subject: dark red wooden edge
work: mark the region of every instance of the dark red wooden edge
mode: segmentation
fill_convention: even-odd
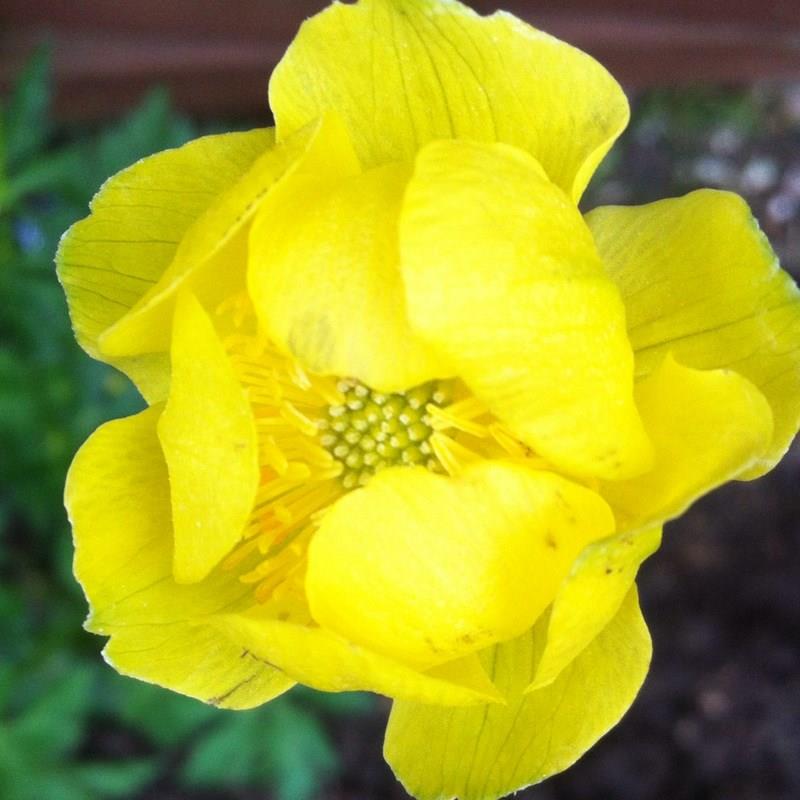
[[[243,115],[267,117],[266,79],[303,19],[325,6],[324,0],[145,0],[132,3],[103,0],[2,0],[0,7],[0,91],[5,91],[35,45],[48,36],[53,45],[57,80],[56,111],[63,120],[103,118],[136,101],[147,88],[160,83],[170,88],[178,108],[199,115]],[[538,26],[578,46],[600,59],[623,83],[631,87],[701,83],[735,83],[767,78],[788,79],[800,77],[800,3],[795,0],[726,0],[547,0],[510,0],[500,5]],[[483,13],[492,12],[498,3],[475,0],[471,5]]]

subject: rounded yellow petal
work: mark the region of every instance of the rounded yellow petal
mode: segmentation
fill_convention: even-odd
[[[335,4],[305,23],[275,71],[270,84],[270,103],[275,115],[279,139],[288,136],[330,108],[343,114],[360,158],[367,166],[412,159],[417,150],[432,140],[458,138],[484,142],[504,142],[524,148],[541,162],[551,179],[577,201],[597,165],[627,123],[629,112],[624,92],[603,67],[582,52],[501,11],[485,18],[455,0],[363,0],[355,5]]]
[[[313,372],[358,378],[375,389],[395,392],[444,375],[444,370],[432,351],[415,337],[406,319],[403,287],[398,264],[397,218],[409,171],[399,164],[354,174],[353,164],[340,164],[332,160],[314,174],[304,173],[287,180],[263,205],[251,229],[248,285],[259,319],[268,335]]]
[[[519,463],[482,461],[467,467],[459,478],[449,478],[416,468],[395,468],[382,471],[365,487],[341,498],[325,516],[310,546],[306,587],[312,616],[324,627],[370,649],[423,669],[516,636],[530,626],[552,600],[560,581],[581,549],[589,542],[608,535],[614,527],[607,505],[594,493],[551,473],[534,471]]]
[[[770,407],[762,394],[749,381],[731,370],[695,370],[681,365],[668,355],[659,369],[640,382],[636,390],[637,403],[655,448],[655,465],[650,472],[628,481],[604,482],[599,490],[613,507],[620,529],[629,529],[657,524],[680,514],[697,498],[759,464],[772,439],[773,425]]]
[[[294,683],[281,672],[253,659],[241,658],[241,648],[203,622],[204,617],[250,604],[253,593],[232,575],[216,575],[200,584],[177,586],[172,577],[173,549],[169,481],[155,427],[162,409],[155,406],[135,416],[107,423],[96,431],[78,452],[68,474],[65,498],[75,540],[75,573],[92,607],[87,629],[113,638],[104,651],[107,659],[121,672],[221,706],[242,708],[261,704],[289,688]]]
[[[169,364],[164,355],[135,357],[104,354],[98,342],[102,335],[130,311],[160,280],[174,258],[182,237],[215,201],[216,196],[238,180],[258,156],[273,145],[274,137],[271,128],[249,132],[217,135],[200,138],[174,150],[168,150],[140,161],[109,179],[91,201],[91,215],[72,226],[62,239],[56,258],[59,277],[67,295],[71,319],[78,341],[90,355],[113,364],[131,376],[147,399],[151,401],[163,399]]]
[[[99,344],[103,353],[116,356],[159,351],[169,349],[172,315],[177,295],[182,288],[190,289],[210,307],[215,307],[227,298],[244,291],[246,286],[247,244],[250,223],[263,200],[283,177],[305,169],[313,171],[328,159],[347,158],[351,151],[344,129],[333,115],[327,115],[314,124],[260,155],[237,181],[219,193],[205,212],[184,234],[172,260],[158,282],[143,295],[132,309],[102,336]]]
[[[778,462],[800,426],[800,292],[791,277],[780,269],[777,259],[742,198],[727,192],[704,190],[638,207],[602,207],[586,217],[600,252],[620,290],[627,309],[629,335],[635,351],[637,377],[651,375],[670,351],[681,364],[700,369],[732,368],[759,388],[770,403],[775,421],[772,442],[759,463],[753,463],[746,477],[758,477]]]
[[[532,681],[526,691],[531,692],[551,684],[561,673],[595,638],[615,616],[634,583],[639,567],[644,560],[658,549],[661,541],[661,529],[657,527],[638,531],[628,531],[589,545],[576,560],[559,588],[547,621],[546,641]]]
[[[557,467],[575,474],[618,478],[639,474],[650,465],[651,451],[633,400],[633,358],[625,329],[624,309],[615,287],[605,274],[589,232],[574,205],[546,176],[531,155],[504,145],[441,142],[427,146],[419,156],[407,193],[400,224],[401,265],[406,288],[409,319],[415,331],[437,348],[478,397],[524,441]]]
[[[256,429],[249,403],[211,321],[195,297],[184,290],[178,297],[173,326],[171,386],[167,403],[158,425],[158,432],[169,471],[174,539],[174,576],[179,583],[201,581],[239,541],[252,508],[260,477]]]
[[[540,625],[515,640],[490,648],[480,655],[487,671],[507,700],[507,706],[495,705],[482,708],[445,708],[401,701],[394,704],[387,729],[384,756],[410,794],[420,800],[494,800],[546,778],[569,767],[620,719],[633,701],[646,675],[651,655],[651,643],[633,587],[611,622],[551,685],[534,692],[527,692],[544,639],[545,627]]]
[[[393,697],[444,705],[473,705],[503,701],[475,656],[468,656],[424,673],[351,642],[327,630],[284,622],[255,614],[221,615],[213,621],[215,626],[250,654],[282,670],[299,682],[324,691],[367,690]]]

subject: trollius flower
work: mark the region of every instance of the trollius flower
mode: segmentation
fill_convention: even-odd
[[[104,654],[117,670],[223,707],[246,708],[266,702],[298,682],[327,691],[366,689],[395,698],[384,753],[401,781],[417,798],[496,798],[567,767],[622,716],[645,678],[651,646],[633,585],[639,564],[658,547],[661,524],[719,483],[763,475],[785,452],[800,419],[800,300],[741,199],[723,192],[703,191],[641,207],[600,208],[582,217],[576,205],[593,171],[627,122],[628,104],[615,81],[591,58],[501,12],[484,18],[452,0],[364,0],[334,5],[304,24],[269,83],[276,128],[206,137],[139,162],[111,179],[60,245],[58,264],[78,340],[90,354],[128,373],[149,403],[145,412],[101,426],[75,457],[65,492],[76,543],[75,570],[90,602],[89,630],[110,637]]]

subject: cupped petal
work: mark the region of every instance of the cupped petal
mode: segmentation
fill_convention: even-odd
[[[612,506],[620,529],[629,529],[657,524],[680,514],[696,499],[714,488],[747,472],[762,463],[773,436],[772,412],[763,394],[749,381],[731,370],[698,370],[682,366],[669,354],[657,370],[639,382],[636,388],[637,403],[655,448],[655,464],[651,471],[628,481],[604,482],[599,490]]]
[[[456,138],[513,144],[532,153],[542,164],[550,177],[576,202],[598,164],[627,123],[630,111],[623,91],[603,67],[587,55],[501,11],[485,18],[453,0],[364,0],[354,5],[335,4],[306,22],[271,77],[270,103],[275,115],[279,139],[291,134],[330,108],[343,114],[360,157],[366,166],[413,159],[415,152],[431,140]]]
[[[543,651],[535,670],[534,679],[526,691],[531,692],[551,684],[572,661],[586,648],[614,617],[634,584],[638,570],[643,561],[657,550],[661,541],[661,528],[654,528],[625,532],[588,545],[576,560],[559,588],[546,624],[546,638]]]
[[[733,369],[757,386],[769,401],[774,417],[773,439],[760,461],[741,477],[754,478],[769,470],[783,455],[800,426],[800,292],[791,277],[780,269],[778,261],[744,201],[736,195],[723,191],[703,190],[639,207],[602,207],[591,212],[585,217],[605,262],[622,295],[627,310],[629,334],[636,356],[636,373],[639,378],[655,372],[668,351],[682,364],[699,369]]]
[[[409,170],[401,165],[391,165],[362,173],[353,171],[353,165],[329,161],[322,170],[288,179],[266,200],[253,224],[250,239],[249,291],[261,323],[269,337],[314,372],[355,377],[381,391],[398,391],[445,374],[434,352],[415,337],[406,319],[403,287],[398,263],[397,220]]]
[[[169,473],[174,541],[174,576],[178,583],[196,582],[205,578],[217,564],[239,541],[252,508],[260,477],[256,427],[247,397],[210,319],[196,298],[185,290],[178,295],[174,318],[171,354],[172,374],[169,396],[157,428]]]
[[[175,583],[172,574],[173,551],[169,481],[156,429],[161,407],[152,407],[137,415],[105,424],[90,437],[77,454],[68,474],[65,497],[75,542],[74,570],[91,606],[87,629],[113,638],[104,651],[108,660],[121,672],[221,706],[243,708],[261,704],[289,688],[294,682],[280,671],[254,659],[241,657],[241,648],[203,621],[208,616],[243,608],[252,602],[252,589],[241,584],[233,574],[216,574],[202,583],[184,586]]]
[[[481,461],[466,468],[458,478],[450,478],[419,468],[394,468],[378,473],[366,487],[342,497],[326,514],[310,545],[306,589],[312,615],[319,624],[356,643],[419,668],[428,668],[516,636],[531,626],[553,598],[561,579],[585,544],[611,534],[614,524],[610,511],[598,495],[553,473],[535,471],[517,462]]]
[[[79,343],[91,356],[108,362],[128,373],[149,401],[163,399],[168,380],[169,362],[164,355],[121,356],[104,354],[98,342],[105,332],[127,314],[158,283],[173,260],[183,236],[214,202],[216,197],[238,181],[256,159],[275,142],[272,128],[247,132],[207,136],[142,160],[109,179],[90,203],[91,214],[71,227],[61,240],[56,258],[58,274],[67,296],[72,323]]]
[[[261,203],[282,179],[306,170],[313,173],[329,161],[337,162],[355,159],[343,126],[334,114],[329,114],[260,155],[234,184],[217,194],[213,202],[184,234],[171,262],[156,285],[152,286],[124,316],[102,335],[99,345],[103,353],[116,356],[169,350],[172,316],[176,298],[181,288],[189,288],[211,309],[246,288],[247,246],[250,224]]]
[[[589,232],[574,205],[546,176],[533,157],[511,146],[438,141],[422,150],[406,194],[400,225],[401,262],[411,328],[437,348],[478,397],[524,441],[557,467],[574,474],[618,478],[639,474],[650,466],[651,450],[633,399],[633,355],[626,335],[623,305],[597,254]]]
[[[283,671],[299,682],[323,691],[365,690],[418,702],[458,706],[502,702],[502,698],[489,680],[477,657],[473,654],[424,673],[351,642],[328,630],[285,622],[252,614],[222,615],[214,620],[215,626],[251,655]]]
[[[448,709],[396,700],[389,720],[384,749],[386,759],[410,794],[421,800],[494,800],[566,769],[615,724],[632,703],[646,675],[651,655],[651,641],[638,605],[636,591],[633,587],[612,621],[551,685],[533,692],[527,692],[543,642],[545,626],[539,626],[515,640],[490,648],[480,655],[487,671],[507,700],[507,705]]]

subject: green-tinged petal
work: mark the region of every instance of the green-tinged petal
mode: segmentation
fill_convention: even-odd
[[[780,269],[778,261],[742,198],[727,192],[703,190],[639,207],[604,207],[586,216],[602,256],[619,287],[627,309],[629,333],[636,355],[636,373],[640,378],[655,371],[667,352],[672,352],[680,363],[700,369],[731,368],[748,379],[764,393],[772,408],[775,426],[771,446],[743,477],[753,478],[769,470],[782,456],[800,426],[800,293],[790,276]]]
[[[195,624],[179,623],[163,626],[149,625],[135,629],[121,629],[115,633],[103,651],[103,656],[109,664],[122,674],[145,680],[202,700],[217,707],[241,710],[260,706],[291,688],[295,682],[283,673],[246,653],[212,626]]]
[[[576,560],[558,591],[548,619],[545,646],[535,671],[535,678],[526,691],[534,691],[552,683],[564,669],[584,650],[615,616],[634,583],[639,567],[644,560],[658,549],[661,539],[661,529],[657,527],[638,531],[628,531],[589,545]]]
[[[619,478],[639,474],[650,465],[651,451],[633,399],[633,356],[626,336],[624,310],[615,285],[607,278],[589,232],[571,201],[548,180],[532,156],[507,146],[444,141],[427,146],[420,155],[407,192],[400,225],[401,261],[411,327],[440,351],[480,399],[524,441],[556,466],[575,474]]]
[[[637,384],[636,397],[644,422],[653,442],[656,456],[653,470],[632,480],[604,483],[600,490],[612,505],[620,529],[656,524],[680,514],[697,498],[759,464],[772,438],[773,425],[770,407],[761,392],[749,381],[731,370],[696,370],[680,365],[670,354],[658,369]]]
[[[128,313],[161,278],[173,259],[183,236],[214,202],[217,195],[238,181],[258,156],[273,145],[274,135],[270,128],[248,132],[208,136],[142,160],[109,179],[90,203],[91,215],[72,226],[62,239],[56,258],[59,276],[66,292],[73,326],[79,342],[89,354],[113,364],[130,375],[150,402],[164,398],[167,384],[168,362],[163,356],[111,357],[102,353],[98,341],[106,331]]]
[[[396,700],[390,717],[384,751],[385,757],[409,793],[420,800],[494,800],[569,767],[608,730],[615,725],[633,701],[645,677],[651,656],[651,643],[633,587],[613,620],[550,686],[526,694],[545,635],[544,625],[516,639],[489,649],[480,656],[489,674],[509,703],[478,708],[451,709]]]
[[[180,584],[201,581],[239,541],[252,508],[260,477],[256,428],[249,403],[210,319],[195,297],[186,290],[179,295],[176,305],[171,353],[172,379],[168,400],[157,427],[169,472],[174,538],[174,577]]]
[[[306,170],[314,173],[330,160],[354,159],[344,128],[332,114],[263,153],[237,182],[218,195],[213,203],[185,234],[171,263],[159,282],[148,291],[124,317],[102,336],[100,346],[105,354],[125,355],[169,349],[170,323],[176,297],[182,287],[190,288],[208,307],[213,308],[225,299],[245,289],[249,225],[260,204],[282,177]]]
[[[92,608],[87,627],[94,632],[113,637],[105,652],[117,670],[203,700],[231,707],[260,705],[293,685],[283,673],[253,659],[241,658],[241,650],[214,629],[200,623],[207,616],[243,608],[252,602],[252,589],[245,587],[232,575],[216,574],[199,585],[180,586],[172,578],[173,550],[169,485],[166,466],[155,430],[161,409],[155,406],[135,416],[105,424],[94,433],[77,454],[68,475],[65,499],[73,529],[76,551],[74,569]]]
[[[584,545],[612,533],[614,522],[606,505],[596,494],[552,473],[538,472],[515,462],[483,461],[466,468],[458,478],[444,477],[420,468],[388,468],[374,477],[367,487],[344,496],[326,514],[310,546],[306,586],[312,615],[321,625],[361,645],[423,669],[513,637],[528,629],[552,600],[559,583]]]
[[[424,673],[347,640],[331,631],[288,623],[251,614],[223,615],[214,620],[214,624],[237,644],[255,657],[269,663],[303,684],[325,691],[367,690],[393,697],[445,705],[472,705],[503,701],[487,677],[476,656],[471,655]]]
[[[398,264],[397,219],[409,171],[398,164],[353,175],[352,165],[331,161],[315,174],[299,175],[285,182],[266,200],[253,224],[250,241],[250,263],[248,279],[250,293],[264,329],[270,337],[315,372],[356,377],[372,387],[385,391],[401,390],[445,374],[434,354],[413,335],[406,318],[404,292]]]
[[[359,156],[367,166],[412,159],[417,150],[432,140],[456,138],[513,144],[529,151],[540,161],[551,178],[576,201],[603,156],[626,125],[629,113],[625,94],[604,68],[584,53],[501,11],[485,18],[454,0],[364,0],[354,5],[335,4],[305,23],[273,74],[270,84],[270,103],[276,118],[279,139],[288,136],[327,110],[335,109],[344,115]]]

